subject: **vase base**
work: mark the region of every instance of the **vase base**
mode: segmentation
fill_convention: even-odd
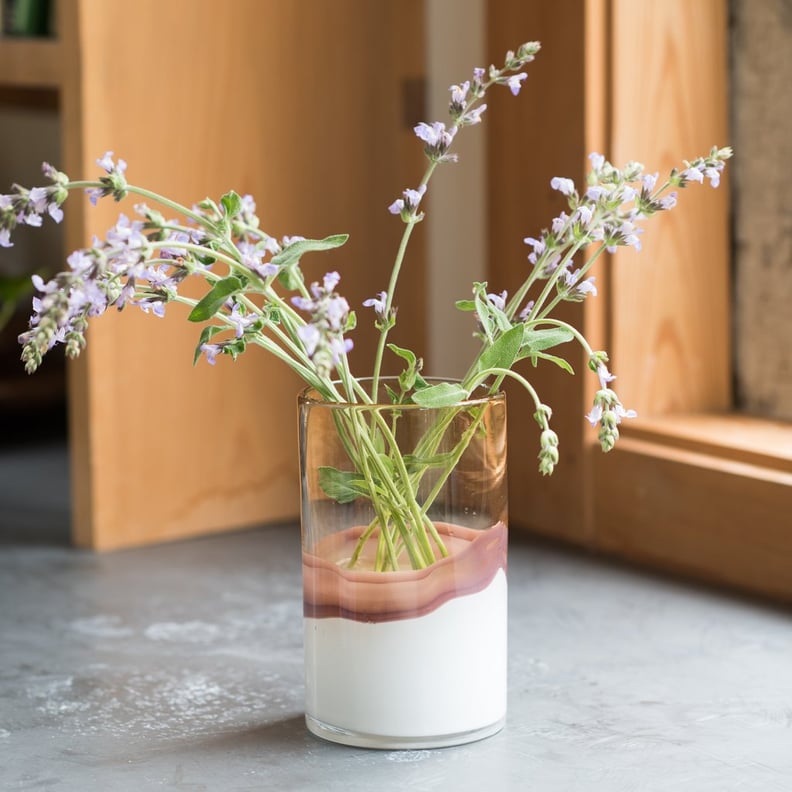
[[[480,728],[456,733],[410,737],[383,735],[358,732],[332,726],[306,714],[305,719],[308,730],[316,736],[328,741],[354,747],[387,750],[412,750],[451,747],[481,740],[491,736],[502,730],[505,724],[505,717],[494,723]]]

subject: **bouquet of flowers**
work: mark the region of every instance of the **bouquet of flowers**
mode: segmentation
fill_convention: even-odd
[[[511,296],[485,283],[474,283],[469,297],[456,303],[457,309],[471,313],[471,329],[481,344],[465,375],[458,381],[433,381],[424,375],[420,354],[388,342],[395,323],[399,276],[413,229],[423,218],[422,204],[437,166],[455,162],[454,142],[463,129],[483,122],[487,92],[502,88],[517,96],[528,73],[522,70],[539,53],[539,42],[529,42],[507,53],[502,67],[476,68],[470,78],[450,88],[449,119],[414,127],[427,159],[424,177],[393,202],[388,210],[405,225],[387,285],[363,304],[378,339],[373,369],[363,377],[352,372],[349,357],[358,318],[339,291],[340,274],[330,271],[318,282],[307,284],[299,265],[304,255],[343,246],[345,234],[319,239],[273,236],[260,227],[253,198],[230,191],[217,200],[206,199],[189,208],[126,180],[126,163],[109,152],[96,161],[103,172],[97,180],[74,181],[47,163],[42,167],[49,184],[28,189],[17,185],[0,198],[0,246],[11,247],[13,230],[20,224],[40,226],[46,216],[59,223],[70,192],[86,191],[91,201],[138,196],[134,220],[123,214],[105,236],[68,256],[68,268],[47,282],[33,275],[36,291],[29,329],[20,336],[24,366],[32,374],[53,345],[64,344],[67,357],[77,357],[84,346],[89,320],[113,307],[121,311],[131,305],[162,318],[170,302],[188,304],[190,321],[202,324],[194,356],[213,365],[219,354],[236,358],[251,345],[264,348],[294,370],[321,400],[342,405],[372,405],[381,402],[383,390],[389,403],[428,409],[454,407],[467,415],[468,427],[448,450],[441,443],[448,424],[445,419],[433,422],[408,456],[395,443],[396,427],[374,411],[364,420],[357,412],[338,412],[337,425],[350,463],[343,469],[328,466],[319,473],[326,495],[340,503],[360,497],[370,502],[373,514],[369,528],[380,537],[377,570],[397,569],[400,549],[405,550],[412,568],[427,566],[446,551],[428,513],[433,500],[479,426],[476,395],[497,393],[506,377],[515,380],[531,395],[540,432],[538,459],[541,473],[550,474],[559,460],[558,439],[550,424],[551,412],[526,376],[514,368],[520,361],[547,362],[572,373],[572,367],[556,348],[572,341],[581,345],[599,385],[588,419],[598,430],[602,450],[609,451],[619,437],[619,423],[635,414],[623,406],[613,388],[607,353],[592,348],[578,329],[554,317],[554,310],[563,301],[581,301],[597,294],[590,271],[599,257],[624,245],[640,249],[641,222],[677,205],[677,189],[706,179],[716,188],[731,149],[716,147],[661,178],[634,161],[619,168],[594,153],[586,185],[577,186],[571,178],[553,177],[551,187],[566,197],[568,207],[535,236],[526,238],[528,265],[524,281]],[[187,277],[202,279],[207,289],[199,300],[179,292]],[[397,378],[385,380],[381,373],[386,354],[396,356],[402,369]],[[433,485],[417,495],[430,471]]]

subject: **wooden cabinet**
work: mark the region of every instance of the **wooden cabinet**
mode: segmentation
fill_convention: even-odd
[[[129,162],[128,179],[189,203],[233,189],[256,196],[262,226],[274,235],[351,233],[350,243],[339,251],[304,259],[306,275],[317,279],[330,268],[341,272],[344,292],[354,305],[383,288],[401,227],[385,210],[391,201],[418,179],[422,165],[401,101],[405,84],[423,76],[422,8],[418,0],[396,4],[341,0],[331,3],[284,3],[277,0],[235,0],[227,5],[208,0],[138,0],[134,3],[99,0],[57,0],[57,41],[0,41],[0,74],[5,85],[56,89],[62,130],[63,168],[73,179],[98,173],[94,160],[109,149]],[[87,352],[68,369],[74,541],[83,546],[106,549],[297,517],[299,500],[296,445],[296,396],[301,384],[283,365],[253,350],[236,362],[191,365],[199,331],[176,305],[163,321],[130,311],[101,317],[89,330]],[[133,208],[104,201],[95,209],[76,194],[66,204],[68,249],[80,247],[113,224],[119,210],[131,214]],[[422,241],[418,236],[403,289],[418,296],[423,292]],[[423,318],[420,310],[405,323],[403,343],[422,345]],[[363,362],[372,352],[362,340],[354,354]]]

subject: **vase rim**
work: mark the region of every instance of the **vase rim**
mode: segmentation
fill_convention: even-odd
[[[367,410],[379,408],[418,411],[440,410],[459,407],[466,407],[505,401],[506,395],[503,389],[491,395],[486,392],[486,388],[481,384],[473,391],[480,390],[484,391],[482,396],[473,396],[444,407],[427,407],[412,403],[399,404],[388,401],[379,401],[370,403],[362,402],[331,401],[324,399],[314,386],[308,385],[301,390],[298,395],[298,402],[300,406],[318,406],[341,409],[356,409]],[[430,384],[449,383],[461,383],[461,378],[424,377],[425,381]],[[379,377],[380,387],[389,383],[398,382],[398,376],[393,375]],[[362,377],[357,381],[364,385],[372,382],[372,377]],[[334,385],[343,385],[343,381],[335,380]]]

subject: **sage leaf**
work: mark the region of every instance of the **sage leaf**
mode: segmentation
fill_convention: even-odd
[[[360,474],[354,471],[344,471],[328,466],[320,466],[318,470],[319,484],[322,490],[326,495],[339,503],[349,503],[362,495],[368,495],[368,489],[365,481]]]
[[[494,343],[482,352],[478,365],[479,371],[495,368],[510,369],[518,358],[524,339],[524,329],[522,325],[516,325],[496,339]]]
[[[568,373],[574,375],[574,370],[570,363],[563,358],[544,352],[537,352],[532,358],[532,362],[535,367],[538,358],[550,361]]]
[[[523,341],[523,349],[520,355],[521,358],[531,356],[537,352],[543,351],[573,340],[574,334],[568,329],[561,327],[555,327],[539,329],[534,329],[525,327]]]
[[[414,403],[422,407],[429,408],[439,408],[452,406],[468,398],[468,394],[467,390],[458,384],[443,382],[423,388],[415,391],[412,397]]]
[[[242,200],[238,193],[232,190],[222,196],[221,203],[227,217],[234,217],[239,214],[242,208]]]
[[[212,318],[232,295],[242,290],[243,286],[242,281],[237,277],[232,275],[216,282],[212,288],[194,307],[188,317],[188,321],[197,322],[205,321]]]
[[[307,252],[328,250],[342,246],[348,239],[348,234],[330,235],[320,240],[305,239],[294,242],[285,247],[282,251],[272,257],[271,263],[280,267],[287,267],[296,262]]]

